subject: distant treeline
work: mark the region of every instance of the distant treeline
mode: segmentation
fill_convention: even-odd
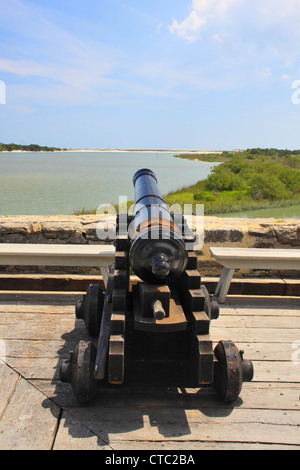
[[[260,149],[262,148],[251,148],[251,149],[235,151],[231,152],[229,151],[225,151],[218,153],[203,153],[199,154],[195,153],[191,154],[183,154],[175,155],[174,154],[175,158],[180,158],[193,160],[197,160],[209,162],[227,162],[236,155],[241,155],[249,160],[252,160],[256,158],[270,158],[274,157],[292,161],[299,159],[300,154],[300,150],[295,150],[268,148]],[[293,157],[297,157],[294,160]]]
[[[300,155],[300,150],[277,149],[275,148],[263,148],[265,149],[257,148],[253,148],[251,149],[247,149],[245,152],[252,155],[261,155],[270,156],[274,155],[279,157],[283,157],[289,155]],[[223,152],[223,153],[227,153],[226,152]],[[230,153],[231,152],[227,152],[228,153]]]
[[[23,145],[11,143],[9,144],[0,143],[0,151],[29,151],[34,152],[45,151],[49,152],[54,151],[58,151],[62,150],[62,149],[54,147],[42,146],[36,145],[38,144]]]

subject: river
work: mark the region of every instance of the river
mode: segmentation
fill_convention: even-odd
[[[193,184],[197,181],[207,177],[215,163],[211,163],[175,158],[173,153],[157,152],[70,152],[6,152],[0,153],[0,215],[67,215],[83,209],[93,209],[104,203],[114,204],[119,202],[119,195],[125,196],[132,201],[134,197],[134,190],[132,182],[132,177],[137,170],[144,167],[148,167],[156,173],[162,194]]]
[[[85,209],[91,210],[97,208],[100,204],[107,203],[115,204],[119,202],[119,195],[125,196],[132,201],[134,197],[134,191],[132,181],[133,174],[140,168],[147,167],[153,170],[157,175],[160,188],[163,194],[194,184],[196,181],[206,179],[212,168],[218,162],[210,163],[193,160],[174,158],[174,153],[168,152],[99,152],[70,151],[66,152],[0,152],[0,215],[66,215]],[[300,218],[300,205],[288,207],[261,209],[224,214],[218,214],[219,217],[273,217],[278,219],[291,218]]]

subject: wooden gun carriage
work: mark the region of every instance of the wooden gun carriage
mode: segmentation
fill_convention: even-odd
[[[86,403],[93,399],[100,384],[107,386],[135,385],[151,387],[201,387],[205,385],[214,385],[220,400],[231,402],[237,399],[244,381],[251,381],[253,377],[253,367],[251,362],[243,359],[243,353],[230,341],[219,341],[215,348],[209,333],[211,321],[219,317],[219,304],[201,283],[201,277],[197,269],[197,257],[192,248],[194,236],[182,215],[171,214],[158,188],[156,176],[151,170],[143,169],[135,173],[133,180],[135,188],[135,202],[133,215],[121,214],[117,215],[117,228],[115,262],[110,267],[105,293],[97,283],[90,285],[84,297],[76,304],[76,317],[84,320],[88,332],[91,337],[90,341],[81,340],[69,357],[60,364],[60,380],[71,384],[74,395],[80,403]],[[137,283],[130,282],[131,271],[139,278]]]

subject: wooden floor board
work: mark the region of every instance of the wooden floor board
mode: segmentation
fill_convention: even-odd
[[[52,448],[54,437],[56,433],[60,411],[59,407],[52,401],[43,395],[38,389],[22,378],[16,382],[13,392],[10,397],[2,414],[0,422],[0,450],[49,450]]]
[[[239,348],[245,350],[245,358],[252,360],[254,365],[254,380],[244,384],[239,399],[233,404],[220,403],[212,386],[198,389],[167,389],[157,390],[134,388],[107,389],[99,387],[96,398],[89,406],[79,407],[74,398],[69,384],[59,382],[58,368],[62,358],[66,358],[70,349],[74,349],[79,339],[89,339],[83,321],[75,319],[74,306],[81,293],[65,292],[27,292],[1,291],[0,296],[0,369],[0,449],[45,449],[162,450],[174,450],[239,449],[243,450],[272,449],[285,450],[300,449],[300,408],[299,393],[300,371],[300,298],[229,296],[225,305],[221,306],[219,319],[212,321],[210,331],[214,344],[223,339],[231,339]]]

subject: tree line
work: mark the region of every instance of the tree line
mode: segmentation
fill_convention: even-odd
[[[24,145],[11,143],[9,144],[0,143],[0,151],[29,151],[34,152],[45,151],[49,152],[54,151],[58,151],[62,150],[62,149],[55,147],[42,146],[35,144]]]

